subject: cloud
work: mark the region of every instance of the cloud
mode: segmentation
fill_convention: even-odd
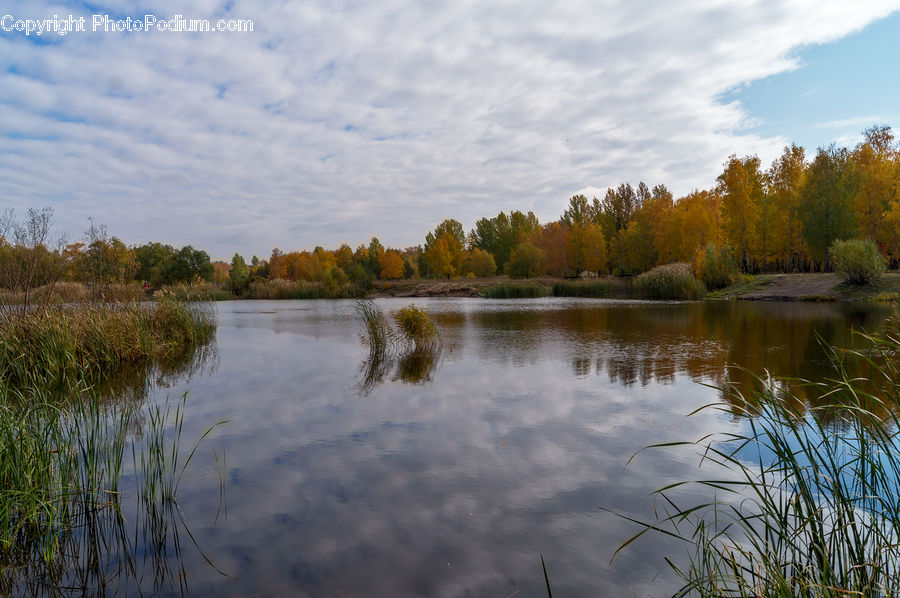
[[[799,66],[792,54],[804,46],[836,40],[897,9],[898,2],[845,3],[754,1],[731,3],[598,2],[428,3],[400,1],[287,4],[239,1],[183,5],[165,2],[133,11],[127,3],[101,2],[91,8],[19,3],[7,11],[17,18],[47,18],[71,13],[200,18],[252,18],[253,33],[76,33],[34,41],[16,32],[0,34],[0,193],[12,207],[54,205],[60,226],[77,233],[92,215],[130,243],[158,240],[201,246],[222,258],[236,251],[267,254],[274,245],[284,249],[361,242],[376,233],[387,245],[414,245],[441,219],[454,216],[469,228],[477,218],[510,209],[534,210],[543,221],[558,217],[568,197],[580,189],[601,189],[626,181],[666,184],[679,194],[710,185],[728,154],[758,153],[765,161],[774,157],[787,139],[762,137],[747,130],[752,122],[739,104],[721,100],[727,90]]]

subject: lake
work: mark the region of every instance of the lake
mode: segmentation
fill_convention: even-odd
[[[875,305],[729,302],[666,303],[548,298],[535,300],[415,299],[414,304],[427,307],[444,338],[438,355],[369,364],[351,301],[242,301],[218,303],[216,350],[211,362],[190,373],[160,377],[151,384],[147,404],[176,401],[186,391],[182,448],[185,453],[209,426],[226,419],[201,443],[178,489],[179,521],[162,548],[167,571],[145,558],[133,574],[108,581],[107,593],[141,590],[162,595],[231,596],[546,596],[540,556],[544,556],[554,593],[561,596],[667,596],[678,586],[663,557],[681,558],[685,548],[660,536],[641,538],[610,561],[618,545],[639,529],[606,509],[643,520],[653,518],[654,490],[675,481],[699,476],[696,449],[653,449],[629,458],[648,444],[698,438],[736,424],[712,410],[687,417],[696,408],[723,398],[715,387],[730,382],[752,385],[752,373],[815,379],[829,372],[818,337],[844,347],[854,343],[850,329],[878,330],[893,310]],[[385,312],[409,304],[411,300],[377,300]],[[686,501],[703,498],[695,488],[676,493]]]

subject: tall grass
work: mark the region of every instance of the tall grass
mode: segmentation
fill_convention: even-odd
[[[200,441],[188,451],[181,448],[184,397],[172,411],[170,403],[151,409],[149,422],[142,436],[132,436],[129,431],[141,420],[140,409],[130,403],[103,403],[84,388],[65,401],[45,390],[18,391],[0,385],[0,585],[0,595],[58,595],[70,591],[93,596],[111,584],[127,595],[129,586],[147,586],[144,577],[152,581],[154,594],[166,583],[174,590],[182,583],[182,575],[171,569],[178,566],[179,542],[177,532],[185,526],[175,507],[179,482]],[[122,509],[130,499],[137,509],[133,517],[125,517]],[[130,445],[134,476],[126,473]],[[142,562],[153,574],[144,576]]]
[[[513,284],[509,283],[488,287],[482,290],[482,294],[485,298],[492,299],[527,298],[536,298],[550,296],[552,293],[552,289],[545,285],[538,283]]]
[[[284,299],[295,300],[337,298],[357,298],[364,295],[364,290],[359,286],[353,283],[337,284],[325,284],[320,282],[293,281],[281,279],[258,280],[251,283],[249,289],[245,294],[248,299]]]
[[[808,406],[770,380],[758,379],[755,387],[745,392],[733,387],[727,390],[726,401],[706,408],[720,409],[740,424],[739,431],[697,441],[704,463],[721,471],[708,479],[674,484],[658,491],[667,506],[659,521],[639,522],[643,529],[619,549],[650,530],[682,539],[691,550],[688,564],[669,563],[685,582],[676,596],[801,596],[805,597],[892,596],[900,592],[900,353],[900,339],[895,321],[891,331],[881,336],[862,336],[866,346],[857,350],[830,350],[835,374],[831,380],[814,384],[819,398]],[[700,504],[678,504],[675,496],[684,484],[699,484],[716,497]],[[867,371],[866,378],[849,373]]]
[[[440,333],[426,309],[410,305],[395,311],[393,317],[397,327],[393,327],[388,317],[372,300],[359,300],[353,305],[364,328],[360,338],[370,351],[362,367],[361,391],[365,393],[382,383],[391,371],[395,372],[392,379],[414,384],[429,380],[431,372],[435,369],[442,347]]]
[[[122,368],[144,366],[154,361],[165,362],[177,360],[210,340],[215,332],[215,317],[209,307],[195,304],[189,305],[167,297],[148,305],[79,304],[72,306],[59,306],[12,313],[0,319],[0,384],[11,387],[48,388],[65,388],[93,382]]]
[[[614,283],[608,280],[571,280],[557,282],[553,285],[552,292],[555,297],[578,297],[607,298],[621,294],[623,285]]]
[[[418,352],[432,349],[440,342],[440,336],[436,327],[425,308],[420,308],[413,305],[409,305],[396,311],[393,315],[398,331],[398,336],[407,346]]]

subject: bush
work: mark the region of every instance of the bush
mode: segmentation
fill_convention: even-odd
[[[886,261],[879,251],[875,243],[868,239],[864,240],[838,240],[832,244],[829,252],[834,265],[835,271],[843,275],[848,283],[858,285],[869,284],[879,279],[886,269]]]
[[[695,256],[692,270],[695,277],[705,284],[706,289],[711,290],[727,286],[735,282],[739,273],[738,267],[728,247],[716,248],[713,244],[709,244],[703,249],[698,250]]]
[[[679,300],[700,298],[705,295],[705,289],[702,283],[691,274],[690,266],[685,263],[674,263],[655,267],[649,271],[636,277],[633,284],[635,288],[642,296],[653,299],[672,299]]]

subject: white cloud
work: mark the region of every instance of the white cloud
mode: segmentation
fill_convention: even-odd
[[[74,33],[50,44],[35,44],[18,34],[0,34],[0,192],[12,207],[55,205],[60,226],[77,233],[91,214],[129,242],[157,240],[202,246],[221,258],[237,250],[265,254],[275,245],[285,249],[363,241],[375,233],[389,246],[419,243],[427,230],[447,216],[471,226],[477,218],[510,209],[533,210],[543,220],[559,217],[567,198],[580,189],[602,189],[625,181],[663,183],[679,193],[710,185],[728,153],[758,153],[765,161],[775,156],[786,140],[747,133],[748,117],[739,104],[719,100],[728,89],[798,66],[791,53],[802,46],[836,40],[895,10],[898,2],[848,3],[808,1],[678,2],[460,2],[428,3],[387,0],[366,3],[347,1],[334,8],[324,3],[234,2],[226,13],[221,3],[156,5],[149,11],[161,16],[252,18],[253,33]],[[7,10],[19,18],[42,18],[88,11],[28,2]],[[137,15],[124,3],[106,2],[93,11]]]

